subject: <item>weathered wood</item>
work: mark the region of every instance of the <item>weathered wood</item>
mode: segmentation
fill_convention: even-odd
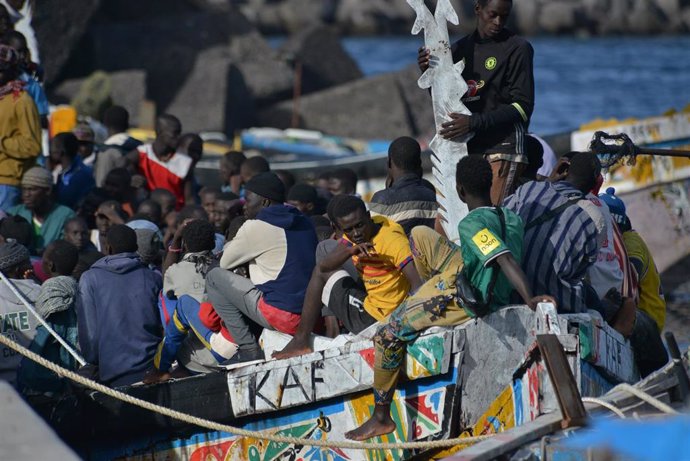
[[[584,425],[587,418],[587,414],[583,405],[581,399],[577,384],[569,366],[565,353],[560,343],[555,335],[537,335],[537,344],[538,344],[557,397],[563,418],[562,427],[564,428]]]

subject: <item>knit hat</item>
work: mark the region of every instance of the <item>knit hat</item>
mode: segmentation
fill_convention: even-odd
[[[161,240],[164,238],[158,226],[152,222],[148,220],[144,219],[136,219],[126,223],[127,226],[136,231],[139,230],[149,230],[156,233]]]
[[[250,179],[245,186],[246,190],[253,192],[260,196],[276,202],[285,202],[285,186],[278,176],[270,172],[265,172],[257,175]]]
[[[80,123],[74,128],[72,132],[80,142],[95,142],[95,135],[94,131],[91,126],[86,123]]]
[[[605,193],[600,194],[599,197],[604,203],[606,203],[613,218],[615,222],[621,225],[625,223],[627,219],[625,203],[619,198],[615,194],[615,190],[612,186],[606,189]]]
[[[289,201],[292,200],[301,202],[306,203],[316,203],[318,195],[315,187],[307,184],[298,184],[290,188],[287,198]]]
[[[135,229],[138,247],[137,252],[144,264],[150,264],[155,263],[163,247],[162,241],[158,233],[149,229]]]
[[[25,261],[28,262],[30,259],[29,251],[24,246],[9,238],[4,244],[0,245],[0,271],[4,271],[8,269],[12,268]]]
[[[77,282],[74,278],[67,276],[58,276],[49,279],[43,283],[39,294],[36,300],[36,309],[40,316],[45,319],[51,314],[67,310],[74,305],[76,298],[78,286]]]
[[[45,188],[50,189],[53,185],[53,179],[51,173],[46,170],[45,168],[36,166],[31,168],[25,172],[22,178],[21,183],[22,187],[31,186]]]

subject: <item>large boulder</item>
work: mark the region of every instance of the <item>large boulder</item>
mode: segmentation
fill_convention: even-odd
[[[539,16],[539,23],[542,30],[548,33],[556,34],[560,33],[571,32],[576,28],[577,18],[581,7],[579,4],[567,1],[554,1],[542,4],[541,10]]]
[[[302,70],[301,83],[301,91],[305,94],[320,90],[361,78],[363,74],[354,60],[341,45],[339,36],[333,28],[321,25],[317,25],[308,28],[299,33],[292,36],[284,43],[280,50],[282,54],[294,61],[296,65],[301,65]]]
[[[417,82],[421,74],[416,63],[396,73],[396,83],[400,90],[406,106],[408,120],[410,124],[410,134],[430,140],[435,133],[435,124],[431,96],[428,90],[422,89],[418,86]]]
[[[242,11],[264,34],[287,34],[296,33],[316,24],[320,24],[328,20],[329,1],[319,0],[291,0],[276,2],[261,0],[248,0],[240,7]]]
[[[83,37],[88,27],[90,20],[101,4],[101,0],[42,0],[34,9],[32,23],[38,43],[42,64],[45,70],[45,81],[48,86],[58,79],[73,50]]]
[[[633,9],[629,12],[628,21],[628,32],[635,34],[645,35],[665,32],[669,32],[669,23],[662,9],[652,0],[636,0]]]
[[[139,122],[138,118],[141,102],[147,98],[146,83],[146,72],[141,70],[128,70],[105,74],[106,84],[109,102],[125,107],[130,114],[130,122],[135,125]],[[87,98],[86,91],[87,82],[93,83],[94,78],[99,75],[93,75],[85,78],[65,80],[56,87],[51,94],[51,102],[58,103],[70,103]]]

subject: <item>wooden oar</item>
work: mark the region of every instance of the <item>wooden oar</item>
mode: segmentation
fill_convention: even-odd
[[[649,155],[669,157],[675,157],[690,158],[690,150],[668,149],[648,148],[642,147],[638,147],[638,155]]]

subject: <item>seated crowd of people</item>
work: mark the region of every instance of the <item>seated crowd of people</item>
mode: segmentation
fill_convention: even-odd
[[[264,328],[292,335],[290,343],[273,357],[286,358],[311,351],[310,336],[314,332],[332,337],[344,332],[357,334],[377,323],[375,336],[375,412],[370,421],[347,436],[359,440],[393,430],[389,407],[402,365],[405,345],[427,327],[458,325],[511,304],[554,303],[560,313],[598,312],[605,321],[631,341],[641,373],[647,375],[667,362],[660,333],[664,326],[665,304],[653,257],[626,215],[625,206],[612,189],[598,195],[603,179],[596,155],[572,152],[561,159],[549,177],[538,175],[538,161],[524,172],[520,187],[501,204],[491,203],[492,168],[482,156],[467,156],[457,164],[457,193],[471,212],[457,225],[460,242],[450,242],[440,229],[435,188],[422,177],[421,147],[414,139],[402,136],[389,145],[387,186],[366,203],[357,195],[357,174],[346,168],[322,174],[313,184],[297,183],[288,171],[272,171],[265,158],[232,151],[220,158],[220,188],[200,185],[194,170],[203,153],[203,142],[197,134],[183,134],[179,119],[166,113],[156,119],[154,142],[146,144],[128,136],[128,111],[113,105],[102,116],[108,139],[96,144],[94,130],[86,123],[52,137],[47,156],[40,156],[41,114],[20,84],[0,93],[0,210],[0,269],[57,332],[89,362],[79,370],[110,387],[217,371],[227,364],[266,359],[257,339]],[[8,286],[0,283],[2,333],[66,368],[77,369],[76,361],[23,306]],[[5,348],[0,366],[1,375],[27,393],[61,392],[66,385],[58,376]],[[0,44],[0,86],[12,82],[20,68],[15,48]]]

